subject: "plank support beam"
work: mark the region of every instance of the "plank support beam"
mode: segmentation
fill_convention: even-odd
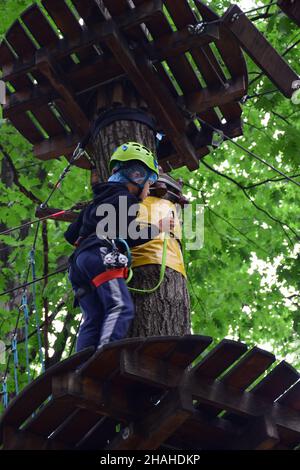
[[[243,48],[257,65],[280,90],[286,97],[291,98],[295,90],[293,85],[300,77],[293,71],[289,65],[264,37],[251,21],[237,5],[232,5],[223,16],[221,20],[235,36]]]
[[[131,423],[124,429],[120,433],[109,445],[106,450],[155,450],[164,442],[192,415],[194,410],[192,402],[192,396],[187,394],[184,390],[180,388],[169,392],[156,407],[140,420]]]
[[[127,73],[134,85],[158,118],[178,154],[185,157],[188,168],[193,169],[198,169],[199,163],[196,152],[186,135],[186,121],[179,110],[175,101],[163,84],[157,75],[151,63],[145,59],[139,58],[132,53],[122,34],[118,30],[115,26],[113,33],[106,38],[106,44],[114,55],[116,59]]]

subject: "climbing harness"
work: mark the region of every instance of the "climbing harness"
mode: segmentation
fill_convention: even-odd
[[[113,268],[127,268],[131,266],[131,253],[127,242],[123,239],[118,238],[114,240],[110,240],[112,247],[112,251],[106,254],[104,258],[104,265],[108,268],[112,269]],[[122,254],[118,248],[117,243],[121,244],[125,247],[126,251],[126,255]]]

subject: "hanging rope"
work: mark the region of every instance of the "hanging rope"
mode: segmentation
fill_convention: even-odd
[[[2,232],[0,232],[0,236],[3,235],[8,235],[13,232],[21,229],[31,225],[38,224],[42,221],[48,219],[54,218],[64,214],[70,211],[71,210],[64,210],[53,214],[28,222],[25,223],[21,225],[6,230]]]
[[[72,166],[74,162],[82,156],[85,152],[84,148],[82,148],[81,143],[79,143],[76,148],[69,163],[63,171],[54,187],[45,201],[40,207],[45,208],[52,197],[53,195],[60,186],[62,182],[71,169]]]
[[[61,269],[47,275],[48,276],[43,276],[39,278],[38,277],[35,281],[31,281],[18,286],[9,290],[0,293],[0,297],[8,294],[25,288],[29,286],[39,282],[45,279],[53,276],[67,271],[69,267],[65,267]]]
[[[78,335],[82,320],[83,314],[81,314],[81,316],[75,333],[74,337],[72,341],[71,347],[69,353],[69,358],[72,355],[76,342]]]
[[[18,376],[17,372],[18,364],[17,339],[17,335],[18,327],[21,315],[21,308],[19,311],[15,327],[14,332],[11,348],[10,352],[9,352],[7,361],[5,374],[3,380],[6,380],[8,374],[11,355],[13,355],[14,361],[14,368],[15,390],[17,395],[19,390],[18,383]],[[20,288],[25,287],[23,293],[24,294],[26,293],[25,289],[29,277],[30,269],[30,265],[27,270],[25,286],[15,288],[10,291],[20,290]],[[36,229],[33,243],[32,248],[34,251],[37,241],[38,232],[40,224],[38,224]]]
[[[30,375],[29,356],[28,331],[29,323],[29,313],[27,299],[27,295],[25,292],[22,297],[22,303],[20,308],[23,310],[25,323],[25,346],[26,364],[27,380],[29,384],[31,379]]]
[[[8,404],[8,398],[7,385],[7,381],[6,377],[3,381],[2,386],[3,403],[4,408],[7,408]]]
[[[35,261],[35,250],[31,250],[30,253],[30,262],[32,273],[32,280],[34,283],[32,284],[33,302],[32,300],[33,307],[35,314],[36,325],[36,329],[38,341],[39,355],[40,363],[42,368],[42,372],[46,371],[45,370],[44,360],[42,348],[42,342],[41,337],[40,324],[37,306],[36,297],[36,282]]]
[[[13,355],[14,361],[14,373],[15,389],[17,395],[19,393],[18,376],[18,370],[19,364],[18,359],[17,342],[17,338],[16,334],[15,334],[12,340],[11,350]]]
[[[5,374],[3,380],[3,385],[7,378],[11,356],[13,354],[14,362],[14,374],[16,395],[19,391],[18,380],[18,375],[17,371],[18,367],[17,333],[20,317],[20,308],[17,319],[10,352],[7,361]],[[26,274],[25,283],[22,285],[6,291],[0,294],[1,296],[23,289],[23,296],[26,292],[26,288],[30,285],[34,285],[42,280],[57,274],[61,272],[65,272],[68,268],[64,268],[41,278],[36,279],[35,270],[32,269],[33,263],[30,263]],[[56,190],[58,189],[62,181],[70,170],[72,164],[85,152],[80,143],[78,144],[68,165],[63,172],[46,200],[41,206],[41,208],[45,208]],[[6,235],[16,230],[36,223],[37,226],[31,251],[30,253],[34,255],[36,246],[39,228],[42,220],[53,218],[65,213],[67,211],[60,211],[58,213],[27,223],[15,228],[6,230],[0,233],[0,235]],[[31,269],[33,274],[33,279],[30,283],[28,280]],[[28,316],[28,306],[24,311],[24,315]],[[39,343],[39,349],[41,352],[41,343]],[[35,310],[37,316],[37,309],[35,303]],[[27,340],[28,338],[28,330],[27,332]]]
[[[157,290],[158,290],[162,283],[164,279],[166,268],[167,249],[167,245],[168,239],[165,235],[163,247],[162,260],[160,274],[159,280],[158,284],[154,287],[150,289],[140,289],[136,288],[128,287],[129,291],[140,294],[149,294],[153,293]],[[129,276],[126,281],[126,284],[130,282],[133,276],[133,272],[131,268],[130,267],[130,272]]]

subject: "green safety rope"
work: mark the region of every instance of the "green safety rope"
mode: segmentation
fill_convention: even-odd
[[[167,248],[167,243],[168,239],[165,235],[163,247],[162,260],[160,274],[159,280],[158,284],[154,287],[150,289],[144,289],[146,290],[136,288],[128,287],[129,291],[134,292],[140,294],[147,294],[154,293],[161,285],[163,281],[165,274],[166,268]],[[133,272],[132,268],[130,268],[129,273],[129,275],[126,281],[127,285],[130,282],[133,276]]]

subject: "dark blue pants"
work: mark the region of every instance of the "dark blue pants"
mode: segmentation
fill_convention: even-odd
[[[121,278],[108,281],[93,290],[80,299],[79,302],[83,315],[83,321],[80,327],[76,348],[77,352],[91,346],[97,348],[109,342],[123,339],[126,335],[134,315],[134,306],[126,284],[125,280]],[[103,261],[103,257],[106,253],[108,249],[97,246],[88,249],[79,254],[74,262],[73,260],[69,270],[69,276],[74,292],[84,285],[90,284],[90,281],[95,277],[106,270]]]

